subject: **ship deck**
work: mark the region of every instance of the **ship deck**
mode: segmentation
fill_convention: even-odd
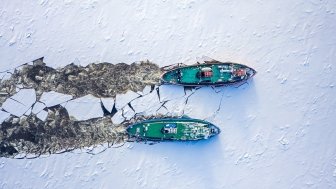
[[[200,69],[204,67],[209,67],[205,65],[202,66],[192,67],[186,67],[181,69],[181,72],[182,76],[180,82],[183,83],[187,84],[200,83],[205,83],[203,82],[210,83],[225,82],[229,80],[231,77],[231,72],[221,72],[218,66],[216,65],[211,65],[213,76],[208,78],[198,78],[197,75],[199,73]]]
[[[229,63],[224,63],[222,64],[204,64],[191,66],[181,67],[166,73],[163,77],[164,80],[173,83],[175,83],[187,85],[197,85],[210,84],[208,85],[217,84],[223,84],[232,82],[232,73],[231,68]],[[212,77],[198,77],[199,72],[203,68],[207,68],[207,67],[211,68],[212,73]]]
[[[158,121],[156,122],[140,123],[132,126],[128,129],[128,133],[132,135],[138,135],[138,137],[156,140],[195,140],[204,138],[205,135],[209,135],[209,129],[205,123],[200,123],[184,121],[169,122],[165,121]],[[166,124],[175,124],[176,126],[176,133],[163,133],[162,130]]]

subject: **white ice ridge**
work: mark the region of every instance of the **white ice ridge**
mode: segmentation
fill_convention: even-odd
[[[35,103],[36,99],[36,94],[34,89],[21,89],[20,91],[7,99],[6,100],[2,105],[2,108],[11,114],[19,117],[26,113],[32,106]]]
[[[93,95],[90,94],[83,97],[68,101],[65,106],[69,114],[69,116],[73,116],[76,120],[87,120],[93,118],[101,117],[104,115],[103,111],[101,107],[101,103],[99,98],[93,96]]]

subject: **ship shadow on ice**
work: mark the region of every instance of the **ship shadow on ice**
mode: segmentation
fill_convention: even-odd
[[[252,122],[257,118],[258,114],[258,95],[256,91],[256,82],[252,80],[237,87],[233,86],[224,89],[223,94],[224,95],[222,100],[220,109],[217,115],[214,119],[214,121],[219,123],[222,127],[235,126],[239,128],[245,128],[241,130],[247,131]]]
[[[135,144],[133,150],[138,151],[142,154],[144,150],[147,156],[153,156],[158,159],[162,159],[172,168],[168,168],[167,173],[172,177],[171,180],[174,180],[174,178],[181,177],[185,178],[186,187],[190,182],[197,182],[201,188],[214,188],[216,182],[215,177],[216,159],[218,158],[222,159],[224,157],[222,149],[223,149],[221,141],[221,135],[217,135],[206,140],[192,141],[179,141],[173,142],[169,141],[165,142],[161,142],[155,145],[149,145]],[[133,152],[136,154],[138,152]]]
[[[232,124],[237,125],[240,127],[247,127],[250,125],[250,121],[254,121],[257,115],[258,111],[258,95],[256,91],[256,85],[255,81],[251,79],[247,82],[231,86],[209,87],[210,86],[193,89],[191,89],[195,91],[193,95],[189,97],[188,102],[186,105],[184,112],[187,115],[194,118],[203,119],[212,123],[217,126],[222,130],[228,127]]]
[[[145,151],[146,155],[152,156],[163,159],[174,168],[169,169],[169,176],[173,179],[179,177],[185,178],[186,187],[190,183],[196,182],[201,188],[215,188],[219,178],[215,175],[219,168],[224,166],[219,164],[220,162],[229,165],[233,163],[229,158],[225,160],[228,156],[225,153],[227,148],[231,148],[230,144],[226,143],[225,137],[237,137],[229,134],[232,129],[236,130],[241,135],[250,137],[249,127],[258,114],[258,95],[256,91],[257,84],[255,78],[239,85],[214,87],[204,86],[206,87],[185,88],[189,93],[194,92],[194,94],[190,96],[186,105],[185,113],[190,117],[203,119],[216,125],[221,129],[221,133],[207,140],[193,141],[179,141],[155,142],[147,142],[145,146],[141,143],[134,144],[133,150],[141,152]],[[238,152],[246,148],[243,142],[242,144],[235,147]],[[197,111],[193,105],[200,107],[204,107],[201,111]],[[169,86],[167,88],[177,89],[176,86]],[[211,107],[208,109],[205,107]]]

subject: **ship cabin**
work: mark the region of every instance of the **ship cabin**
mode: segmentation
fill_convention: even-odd
[[[205,68],[201,68],[199,72],[198,71],[197,76],[198,78],[207,79],[207,78],[210,79],[213,75],[213,73],[212,68],[208,67],[203,67]]]
[[[175,123],[169,123],[165,124],[161,131],[163,134],[176,134],[177,132],[177,124]]]

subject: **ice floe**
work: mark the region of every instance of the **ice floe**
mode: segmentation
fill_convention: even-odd
[[[46,105],[40,102],[36,102],[33,106],[32,113],[37,114],[46,107]]]
[[[184,88],[183,86],[169,85],[161,85],[158,90],[159,90],[160,100],[161,102],[178,98],[183,97],[185,95]]]
[[[122,111],[118,111],[115,115],[114,113],[114,116],[111,118],[113,123],[115,124],[119,124],[123,122],[124,120],[125,122],[125,118],[123,116],[123,112]]]
[[[161,104],[158,97],[157,93],[153,91],[153,92],[141,97],[134,100],[130,103],[135,112],[140,114],[149,115],[151,114],[152,115],[156,114],[156,110],[157,110],[160,108]]]
[[[131,119],[135,114],[135,112],[128,106],[126,106],[123,110],[123,117],[127,118],[125,119],[127,120]]]
[[[138,91],[137,93],[141,95],[146,95],[150,93],[152,89],[152,87],[148,85],[144,87],[146,88],[143,89],[143,91]]]
[[[75,119],[80,120],[87,120],[93,118],[102,117],[103,115],[103,111],[101,107],[100,99],[95,97],[92,95],[86,95],[86,96],[72,100],[68,101],[65,106],[69,114],[69,116],[73,116]]]
[[[40,112],[35,115],[40,119],[40,120],[45,121],[48,115],[48,112],[44,110],[41,110]]]
[[[103,104],[103,105],[111,114],[114,104],[114,99],[112,98],[101,98],[101,100]]]
[[[36,94],[34,89],[22,89],[11,97],[7,99],[6,100],[2,105],[2,108],[11,114],[12,114],[19,117],[26,113],[36,101]]]
[[[138,93],[131,91],[127,91],[127,93],[119,95],[120,94],[116,95],[115,106],[117,110],[120,110],[121,109],[130,102],[140,96]]]
[[[1,123],[5,120],[10,117],[10,113],[0,110],[0,123]]]
[[[44,103],[47,107],[51,107],[65,102],[71,100],[73,98],[72,95],[64,94],[53,91],[49,91],[51,92],[43,92],[42,96],[41,94],[40,102]]]

